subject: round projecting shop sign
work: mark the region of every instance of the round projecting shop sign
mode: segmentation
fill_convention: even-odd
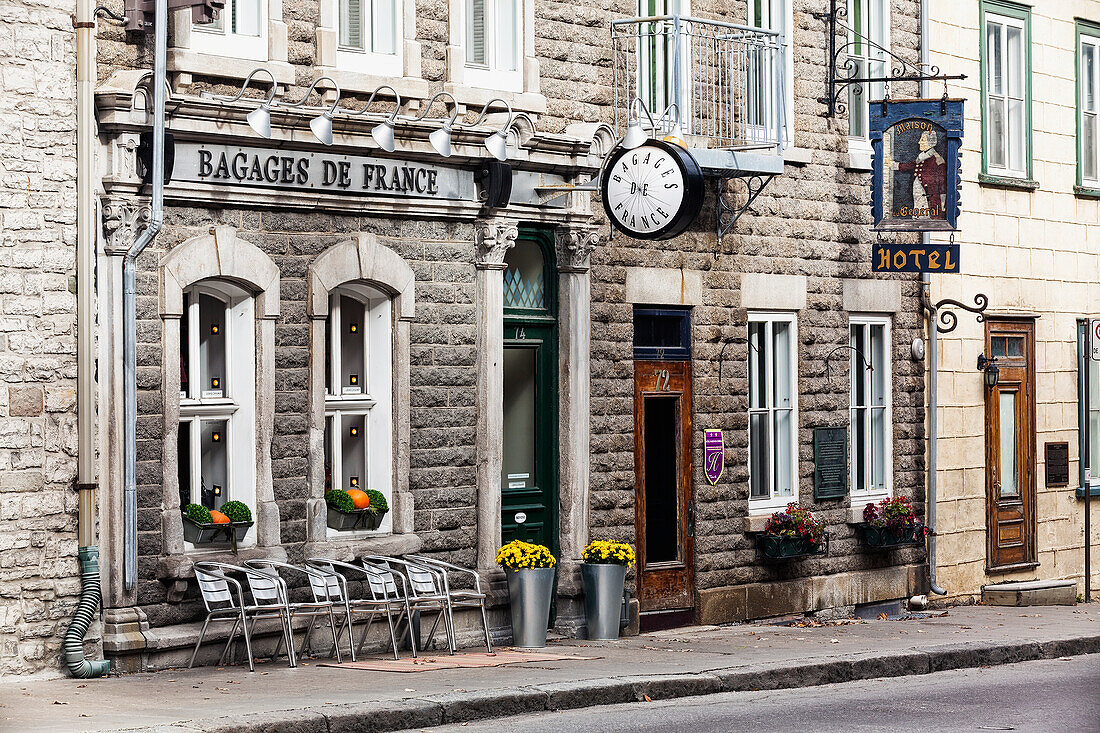
[[[612,153],[604,169],[601,183],[604,207],[614,226],[632,238],[658,240],[674,238],[687,229],[700,211],[704,197],[704,176],[698,163],[688,151],[673,143],[651,140],[633,149],[621,148]]]

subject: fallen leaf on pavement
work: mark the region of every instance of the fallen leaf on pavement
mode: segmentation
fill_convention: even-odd
[[[830,643],[835,643],[839,644],[840,642],[840,640],[835,638],[831,638],[833,639],[830,639]]]
[[[653,700],[647,695],[643,695],[643,700],[646,702],[650,702]]]
[[[52,704],[57,705],[66,705],[69,703],[64,701],[54,700]]]

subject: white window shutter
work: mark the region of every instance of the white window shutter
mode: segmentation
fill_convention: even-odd
[[[362,28],[363,23],[362,10],[363,0],[340,0],[340,36],[339,43],[341,47],[358,50],[364,50]]]
[[[483,65],[487,64],[486,39],[486,0],[468,0],[468,17],[467,50],[468,56],[467,61],[474,64]]]

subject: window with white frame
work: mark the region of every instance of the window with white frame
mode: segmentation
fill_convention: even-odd
[[[337,67],[379,75],[402,75],[402,12],[397,0],[336,0],[338,6],[337,19]]]
[[[781,115],[783,122],[783,134],[787,143],[792,142],[793,94],[793,62],[792,58],[793,38],[793,26],[792,5],[790,0],[748,0],[748,21],[750,26],[777,32],[782,36],[783,95],[778,104],[772,99],[773,93],[767,86],[767,81],[776,72],[770,68],[773,63],[763,50],[750,51],[746,60],[751,87],[746,91],[749,97],[748,112],[750,126],[771,129],[776,115]]]
[[[848,57],[855,69],[855,77],[888,77],[889,68],[885,49],[889,48],[890,5],[888,0],[848,0],[848,22],[851,29],[848,40]],[[869,100],[884,98],[884,84],[880,82],[859,85],[855,84],[848,86],[849,136],[864,142],[868,138]]]
[[[1078,60],[1079,64],[1078,72],[1079,138],[1079,174],[1082,184],[1096,187],[1100,182],[1100,157],[1097,141],[1098,133],[1097,110],[1100,97],[1100,74],[1097,69],[1100,64],[1100,30],[1090,33],[1083,30],[1079,34]]]
[[[1026,9],[1008,14],[986,10],[984,14],[982,70],[985,96],[983,114],[986,145],[985,160],[987,173],[1025,178],[1028,174],[1028,139],[1030,132],[1027,82],[1030,71],[1028,65],[1028,27]]]
[[[750,510],[772,510],[797,499],[797,395],[796,322],[794,314],[774,314],[758,313],[749,315],[748,331],[749,391],[749,464]]]
[[[183,311],[180,323],[180,409],[177,460],[181,504],[194,503],[215,509],[230,500],[242,501],[255,511],[254,471],[255,461],[254,415],[255,407],[254,307],[251,295],[235,285],[219,281],[205,281],[185,290]]]
[[[664,32],[654,23],[641,26],[637,47],[638,56],[637,93],[656,119],[671,103],[676,103],[682,119],[688,119],[689,114],[690,60],[691,41],[685,29],[682,33],[680,44],[681,49],[679,62],[680,78],[676,79],[675,35]],[[689,0],[638,0],[638,17],[659,17],[673,15],[690,15]]]
[[[1086,363],[1090,356],[1089,321],[1084,319],[1078,323],[1078,390],[1079,460],[1080,478],[1084,490],[1086,482],[1095,496],[1100,486],[1100,465],[1096,465],[1100,457],[1100,365],[1096,362]],[[1091,475],[1086,480],[1085,467],[1091,468]],[[1085,434],[1086,424],[1088,428],[1088,440],[1086,445]],[[1087,384],[1085,377],[1086,369],[1088,373]]]
[[[390,500],[392,496],[392,304],[388,296],[365,284],[350,284],[332,291],[326,328],[325,355],[326,381],[325,408],[325,490],[358,488],[379,490]],[[390,514],[379,529],[389,531]]]
[[[465,0],[466,12],[466,78],[472,86],[509,91],[522,91],[523,15],[523,0]]]
[[[852,317],[850,325],[850,487],[853,495],[870,496],[884,496],[890,494],[892,487],[891,395],[890,323],[888,318],[874,317]]]
[[[192,25],[191,47],[195,52],[259,60],[268,60],[267,17],[267,0],[225,0],[225,7],[214,22]]]

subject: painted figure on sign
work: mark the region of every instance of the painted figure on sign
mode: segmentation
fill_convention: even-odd
[[[939,137],[936,131],[931,129],[923,132],[918,143],[920,152],[914,161],[898,163],[895,169],[900,172],[913,172],[912,186],[913,208],[919,211],[925,210],[932,216],[937,216],[944,210],[946,191],[946,163],[943,157],[936,149]]]

